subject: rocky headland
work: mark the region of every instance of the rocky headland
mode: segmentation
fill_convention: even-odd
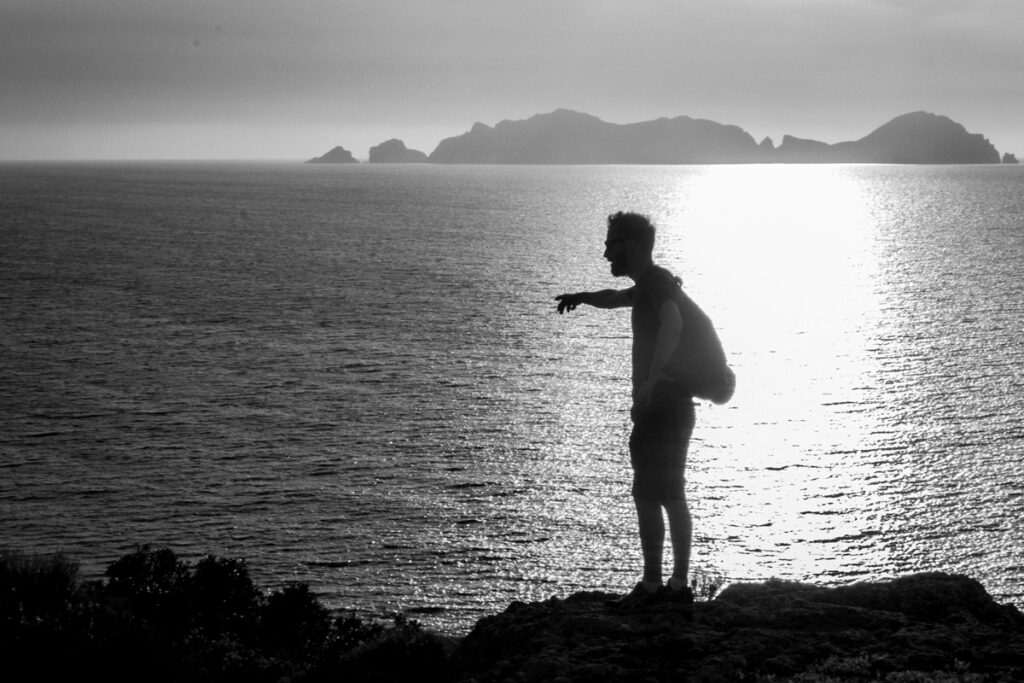
[[[925,573],[883,582],[832,588],[772,580],[765,583],[731,585],[713,600],[687,605],[664,604],[623,611],[606,607],[607,594],[583,593],[537,603],[514,603],[500,614],[482,619],[450,656],[450,679],[482,682],[579,681],[1024,681],[1024,615],[1013,606],[997,604],[977,581],[959,575]]]

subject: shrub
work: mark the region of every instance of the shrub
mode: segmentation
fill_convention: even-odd
[[[311,661],[324,651],[332,625],[330,616],[304,584],[295,584],[270,595],[262,612],[262,622],[261,635],[264,647],[269,651],[303,662]]]
[[[691,574],[691,588],[696,600],[708,601],[712,600],[726,582],[726,579],[722,576],[717,574],[713,575],[705,571],[697,570]]]
[[[396,617],[392,628],[348,616],[333,619],[305,584],[293,584],[264,597],[252,582],[244,561],[207,556],[193,566],[178,559],[172,551],[142,546],[111,564],[106,573],[107,582],[79,582],[77,566],[61,556],[30,557],[10,551],[0,552],[0,651],[7,653],[5,677],[16,679],[79,679],[224,682],[351,680],[394,680],[397,671],[427,681],[441,676],[445,655],[437,637],[422,630],[417,622]]]
[[[67,613],[78,587],[78,567],[61,555],[46,557],[32,557],[10,550],[0,550],[0,623],[5,631],[12,628],[17,630],[34,625],[51,624]]]
[[[188,565],[180,561],[170,549],[151,550],[149,546],[141,546],[134,552],[124,556],[110,565],[105,573],[108,578],[106,589],[106,599],[112,613],[108,615],[117,621],[119,616],[125,617],[131,628],[154,629],[182,638],[188,631],[191,619],[189,607],[184,599],[187,595],[190,572]]]
[[[443,680],[447,658],[442,641],[434,634],[423,630],[419,622],[399,615],[394,618],[394,626],[380,630],[379,634],[343,655],[336,668],[318,672],[321,676],[316,680],[403,681],[413,680],[423,683]]]
[[[255,637],[261,606],[261,596],[250,578],[246,564],[243,560],[219,558],[208,556],[198,562],[187,584],[186,602],[191,607],[193,627],[211,636],[232,635],[247,643]]]

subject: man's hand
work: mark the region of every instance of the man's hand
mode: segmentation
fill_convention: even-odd
[[[560,315],[567,311],[574,311],[582,302],[582,298],[580,294],[562,294],[555,297],[558,302],[557,307],[557,311]]]
[[[638,386],[634,399],[634,403],[641,411],[646,412],[650,407],[652,397],[656,383],[649,380],[645,380]]]
[[[672,380],[673,379],[662,371],[655,376],[644,381],[638,387],[634,397],[634,406],[641,413],[646,413],[654,408],[653,401],[653,396],[656,388],[659,383]]]

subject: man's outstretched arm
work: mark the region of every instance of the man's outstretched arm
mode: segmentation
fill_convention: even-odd
[[[556,296],[558,313],[562,314],[566,311],[573,311],[579,304],[584,304],[599,308],[612,308],[627,307],[632,305],[631,288],[622,290],[608,289],[592,292],[567,293]]]

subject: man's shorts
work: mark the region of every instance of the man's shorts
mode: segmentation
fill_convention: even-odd
[[[676,396],[668,397],[656,396],[657,409],[635,417],[634,424],[629,443],[631,462],[634,472],[632,495],[636,498],[661,502],[684,498],[684,471],[688,446],[695,422],[695,406],[690,396]]]

